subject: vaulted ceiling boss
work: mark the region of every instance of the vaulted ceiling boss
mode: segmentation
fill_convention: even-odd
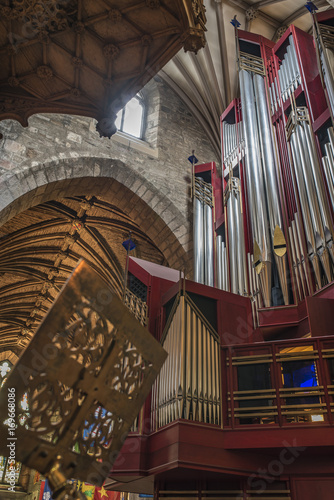
[[[26,127],[28,117],[38,112],[66,113],[93,117],[98,120],[97,129],[101,136],[109,137],[116,132],[115,121],[116,113],[139,90],[183,47],[185,51],[196,52],[205,45],[205,9],[201,0],[155,0],[135,1],[131,0],[115,1],[106,0],[95,2],[84,0],[0,0],[0,55],[2,62],[0,70],[0,120],[11,118],[17,120]]]

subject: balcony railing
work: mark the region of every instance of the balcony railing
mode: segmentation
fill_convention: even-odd
[[[139,322],[144,326],[147,326],[148,322],[148,305],[144,302],[127,288],[126,289],[123,298],[123,302],[134,315]],[[141,411],[134,421],[130,429],[130,432],[139,432],[140,422],[143,417],[143,411]]]
[[[334,340],[327,337],[320,339],[302,339],[244,346],[224,347],[222,351],[223,359],[222,365],[223,369],[222,377],[223,383],[223,426],[233,428],[258,425],[284,426],[297,424],[312,425],[317,422],[326,425],[333,425],[334,394]]]
[[[144,302],[127,288],[126,288],[123,299],[123,302],[134,315],[143,326],[147,326],[148,320],[148,305]]]
[[[219,340],[215,331],[198,316],[189,298],[180,296],[176,303],[166,326],[162,343],[169,355],[152,390],[151,413],[151,427],[153,431],[179,419],[191,420],[203,423],[221,425],[227,429],[232,429],[259,426],[285,427],[298,425],[311,426],[317,425],[332,426],[334,421],[334,337],[300,339],[248,345],[221,347],[221,358],[219,355]]]

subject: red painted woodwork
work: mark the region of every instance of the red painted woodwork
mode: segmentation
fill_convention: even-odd
[[[141,415],[138,432],[129,434],[110,475],[118,481],[117,488],[126,491],[155,493],[156,500],[163,497],[163,490],[197,491],[193,498],[201,498],[200,490],[214,489],[240,489],[244,499],[267,497],[281,499],[289,497],[265,494],[271,490],[291,490],[291,500],[332,499],[334,466],[331,457],[334,451],[334,338],[331,326],[334,321],[334,282],[330,283],[298,303],[293,273],[291,280],[295,301],[293,305],[258,309],[258,326],[255,330],[250,299],[180,278],[179,272],[129,257],[129,271],[148,287],[147,300],[150,332],[159,339],[166,322],[166,310],[181,289],[214,301],[215,323],[221,346],[220,369],[222,426],[181,419],[176,420],[156,430],[151,430],[151,403],[148,397]],[[269,83],[273,81],[287,46],[289,34],[293,36],[301,71],[302,83],[295,92],[296,104],[306,103],[309,109],[313,130],[317,133],[327,126],[330,117],[315,60],[315,50],[311,36],[291,26],[276,45],[259,35],[239,31],[239,39],[259,45]],[[285,127],[290,110],[290,102],[281,103],[271,116],[279,159],[278,177],[285,235],[300,205],[295,190],[289,150],[286,140]],[[315,367],[316,381],[314,386],[286,386],[286,358],[281,361],[281,353],[304,353]],[[194,174],[208,173],[206,177],[213,185],[215,231],[226,230],[223,201],[223,192],[228,174],[222,159],[223,179],[218,178],[215,163],[208,163],[194,166]],[[260,393],[239,390],[239,366],[251,365],[268,364],[268,388],[261,398],[269,402],[262,406]],[[246,252],[252,252],[252,239],[248,215],[247,197],[242,157],[239,172],[241,183]],[[242,119],[239,99],[234,99],[222,115],[220,122],[239,123]],[[242,403],[249,393],[253,394],[255,416],[242,418]],[[334,19],[333,10],[318,15],[319,19]],[[306,402],[301,405],[307,413],[299,414],[298,403],[303,396]],[[255,487],[264,483],[264,489],[258,492]],[[291,255],[288,247],[289,266],[291,271]],[[320,144],[318,140],[319,160],[321,155]],[[307,260],[307,272],[312,273]],[[268,418],[260,417],[267,411]],[[315,403],[310,402],[315,393]]]
[[[302,478],[297,478],[292,480],[292,484],[293,498],[295,499],[312,500],[316,499],[327,500],[332,500],[333,496],[334,486],[334,479],[330,478],[314,478],[304,477]]]

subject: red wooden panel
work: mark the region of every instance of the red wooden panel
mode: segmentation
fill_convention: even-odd
[[[325,478],[321,479],[317,478],[305,478],[299,479],[300,478],[292,480],[293,500],[333,500],[334,484],[334,478]]]
[[[329,298],[307,297],[306,300],[308,314],[311,334],[314,337],[332,335],[334,334],[333,330],[334,318],[334,300]]]

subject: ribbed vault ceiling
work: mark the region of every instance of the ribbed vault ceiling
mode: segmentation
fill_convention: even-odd
[[[310,31],[312,22],[311,16],[305,7],[306,0],[262,0],[258,1],[242,0],[204,0],[207,19],[206,47],[200,50],[197,54],[181,51],[167,64],[159,74],[187,104],[196,118],[203,126],[218,156],[220,156],[220,144],[219,117],[234,97],[238,97],[238,90],[236,66],[236,57],[234,29],[230,22],[236,14],[241,25],[241,29],[262,35],[276,42],[291,23],[305,31]],[[334,4],[334,0],[313,0],[314,4],[321,10],[331,8]]]
[[[25,211],[13,218],[0,229],[0,351],[10,349],[18,354],[30,338],[80,257],[84,257],[106,281],[120,291],[122,287],[125,262],[125,251],[121,244],[131,230],[138,245],[134,255],[161,264],[167,263],[162,254],[154,243],[145,235],[136,222],[109,201],[96,197],[83,197],[77,196],[51,201]],[[186,103],[209,137],[218,157],[220,153],[219,117],[232,99],[238,96],[234,31],[230,21],[236,14],[242,29],[261,34],[276,41],[291,23],[308,32],[311,26],[311,18],[304,6],[305,0],[262,0],[258,1],[242,0],[205,0],[207,20],[207,46],[196,54],[181,51],[160,71],[160,75]],[[313,0],[320,9],[328,9],[331,5],[324,0]]]
[[[161,264],[166,262],[161,252],[133,220],[121,210],[107,201],[94,197],[73,197],[48,202],[25,211],[13,218],[0,228],[0,300],[1,304],[0,315],[0,351],[9,349],[18,354],[31,337],[80,258],[84,258],[106,282],[120,293],[123,286],[126,252],[122,244],[131,231],[137,246],[132,255]]]

